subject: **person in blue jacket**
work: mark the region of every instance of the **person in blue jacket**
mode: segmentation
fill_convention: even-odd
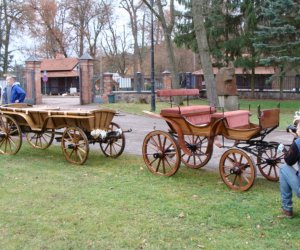
[[[289,150],[286,152],[282,151],[285,153],[284,161],[285,159],[285,164],[282,164],[280,171],[280,188],[282,204],[282,211],[284,216],[288,218],[293,218],[293,203],[292,199],[293,191],[300,199],[300,172],[299,174],[300,166],[300,138],[297,138],[291,145]],[[298,171],[292,166],[297,163],[298,167]]]
[[[23,103],[25,99],[26,95],[26,93],[20,85],[20,83],[15,81],[15,78],[12,76],[7,76],[6,81],[7,81],[7,85],[4,89],[2,98],[2,102],[3,104],[16,103]]]

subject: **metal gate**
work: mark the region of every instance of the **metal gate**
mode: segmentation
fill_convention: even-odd
[[[103,103],[103,98],[102,98],[104,91],[104,85],[103,76],[100,72],[100,74],[94,74],[92,83],[93,81],[92,91],[93,95],[92,99],[93,103]]]

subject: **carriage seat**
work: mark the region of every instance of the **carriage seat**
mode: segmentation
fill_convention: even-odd
[[[200,125],[209,123],[211,120],[211,115],[217,110],[213,107],[211,107],[207,105],[197,105],[193,106],[187,106],[167,108],[161,110],[160,115],[164,117],[182,117],[186,118],[189,122],[195,125]]]
[[[213,119],[214,118],[218,118],[216,119],[224,118],[226,119],[228,127],[231,128],[249,128],[250,124],[249,120],[250,112],[246,110],[237,110],[233,111],[219,112],[212,114]]]

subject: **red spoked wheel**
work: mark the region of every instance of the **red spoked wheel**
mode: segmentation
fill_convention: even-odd
[[[15,154],[19,151],[22,144],[22,133],[20,127],[15,120],[15,119],[7,115],[0,115],[0,154],[4,154],[11,155]]]
[[[193,135],[184,135],[184,139],[187,147],[191,152],[191,155],[187,155],[182,151],[181,161],[188,167],[191,168],[195,169],[200,168],[206,165],[211,158],[213,151],[213,143],[208,137]]]
[[[259,149],[257,159],[257,166],[260,172],[267,180],[274,181],[279,181],[279,169],[284,160],[284,153],[282,152],[277,152],[277,149],[279,145],[279,143],[275,142],[271,142]],[[285,150],[289,150],[289,146],[285,146]]]
[[[254,182],[256,175],[256,170],[252,160],[246,152],[239,149],[230,149],[224,152],[220,160],[219,169],[220,174],[222,179],[226,185],[230,188],[234,190],[245,191],[251,188]]]
[[[151,132],[147,134],[144,140],[142,149],[144,161],[148,168],[151,172],[157,175],[170,176],[174,175],[178,170],[181,160],[180,150],[178,146],[177,142],[169,133],[162,131],[157,130]]]

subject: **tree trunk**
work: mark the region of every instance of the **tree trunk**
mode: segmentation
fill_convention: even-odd
[[[171,70],[172,82],[172,88],[176,89],[180,88],[179,81],[179,79],[175,57],[173,45],[171,38],[171,34],[167,34],[167,36],[165,32],[165,38],[166,48],[168,52],[168,55],[169,63],[171,67],[170,72]]]
[[[284,72],[284,68],[281,64],[279,67],[280,69],[280,73],[279,77],[280,81],[280,100],[284,99],[283,98],[283,86]]]
[[[192,0],[192,11],[194,26],[200,57],[202,67],[206,86],[207,96],[210,105],[213,106],[218,107],[219,103],[216,90],[216,82],[214,76],[210,53],[207,39],[207,35],[206,30],[204,24],[203,7],[204,3],[203,0]]]
[[[3,27],[2,23],[3,7],[3,3],[0,3],[0,64],[1,66],[2,56],[2,52],[3,40],[2,36],[3,38]],[[0,76],[2,76],[1,71],[0,72]]]
[[[251,72],[251,81],[250,79],[251,83],[250,81],[251,89],[251,96],[254,100],[255,94],[254,96],[255,86],[255,67],[252,67]]]

